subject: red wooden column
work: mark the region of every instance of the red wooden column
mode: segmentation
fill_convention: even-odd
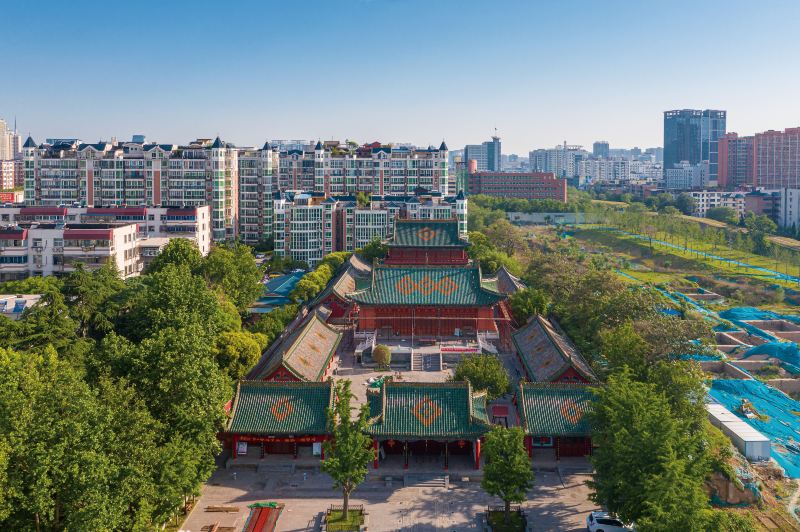
[[[480,439],[476,439],[475,444],[475,469],[478,470],[480,469],[480,458],[481,444]]]
[[[444,463],[444,470],[448,470],[449,468],[449,442],[445,441]]]
[[[408,469],[409,465],[409,456],[408,441],[404,442],[404,464],[403,469]]]
[[[320,441],[321,445],[321,461],[324,461],[325,459],[325,455],[324,446],[325,438],[324,438]]]
[[[529,458],[532,458],[532,436],[526,436],[525,439],[525,445]]]
[[[235,460],[237,458],[238,444],[238,435],[234,435],[233,438],[233,445],[232,456]]]
[[[379,448],[378,439],[374,438],[373,442],[374,456],[374,461],[373,465],[374,469],[378,469],[379,465]]]

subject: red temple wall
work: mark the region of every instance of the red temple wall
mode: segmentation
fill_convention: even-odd
[[[436,265],[440,264],[445,265],[466,265],[469,260],[467,253],[461,248],[390,248],[384,264],[413,264],[418,265],[431,264]]]
[[[286,368],[282,365],[277,368],[271,373],[261,380],[263,381],[276,382],[299,382],[300,380]]]
[[[391,327],[394,334],[405,336],[413,335],[422,336],[453,335],[457,327],[462,331],[469,329],[481,331],[496,331],[491,307],[389,307],[362,306],[359,313],[359,330],[374,330],[386,327]]]
[[[552,380],[551,382],[576,383],[587,383],[589,382],[572,367],[570,367],[561,374]]]

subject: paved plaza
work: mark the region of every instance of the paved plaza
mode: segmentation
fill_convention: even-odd
[[[328,505],[341,503],[340,492],[333,490],[328,476],[315,469],[290,473],[259,473],[253,469],[218,469],[205,486],[196,506],[181,529],[186,532],[200,532],[202,527],[217,523],[221,526],[241,528],[249,512],[247,505],[260,501],[276,501],[286,505],[278,522],[277,531],[311,531],[319,529],[321,515]],[[369,514],[368,530],[373,531],[445,531],[482,530],[480,514],[485,511],[487,504],[498,505],[500,501],[485,494],[477,481],[462,482],[460,476],[450,475],[450,487],[403,487],[403,481],[397,478],[389,485],[383,476],[371,473],[370,477],[352,496],[351,503],[364,505]],[[590,475],[573,468],[565,467],[536,471],[535,487],[523,505],[535,530],[584,530],[586,513],[597,507],[587,499],[589,491],[585,484]],[[212,505],[228,505],[238,507],[238,511],[229,513],[206,512],[205,508]]]

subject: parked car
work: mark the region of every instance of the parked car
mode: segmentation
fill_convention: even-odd
[[[587,517],[587,530],[590,532],[629,532],[633,530],[627,527],[619,520],[610,516],[607,512],[593,511]]]

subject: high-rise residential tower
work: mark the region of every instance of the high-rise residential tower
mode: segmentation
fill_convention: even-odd
[[[594,157],[599,158],[609,158],[609,149],[610,149],[608,141],[597,141],[593,143],[593,151],[592,153]]]
[[[716,110],[708,110],[684,109],[664,111],[664,167],[665,171],[674,167],[683,161],[687,161],[691,165],[695,165],[708,160],[708,181],[716,181],[718,176],[718,141],[726,132],[726,111]]]
[[[501,158],[502,154],[500,137],[492,136],[491,140],[478,145],[469,145],[465,146],[463,159],[466,164],[471,160],[475,160],[477,163],[477,171],[488,171],[497,172],[501,171]]]

